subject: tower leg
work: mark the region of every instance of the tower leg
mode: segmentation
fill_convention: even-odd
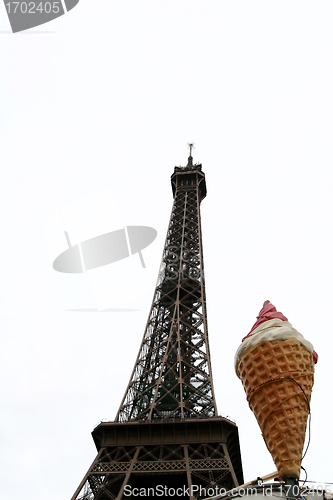
[[[136,449],[135,453],[132,460],[131,459],[131,464],[127,472],[124,480],[118,495],[117,498],[117,500],[121,500],[122,497],[124,493],[124,490],[126,486],[127,485],[134,466],[137,460],[139,453],[141,449],[141,446],[138,446]]]
[[[98,463],[103,450],[101,449],[98,453],[95,459],[92,463],[83,479],[79,485],[71,499],[72,500],[76,500],[79,494],[83,488],[87,481],[90,474],[90,470],[94,467],[96,463]]]
[[[188,445],[184,445],[184,456],[186,464],[187,477],[189,492],[189,496],[190,500],[193,500],[194,498],[192,494],[192,481],[190,469],[190,465],[188,449]]]
[[[225,457],[228,462],[231,475],[235,485],[235,487],[239,486],[239,484],[233,467],[232,464],[228,450],[228,449],[225,443],[221,443],[225,454]]]

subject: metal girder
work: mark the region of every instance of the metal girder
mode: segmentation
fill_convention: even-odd
[[[152,461],[136,462],[133,468],[133,472],[142,472],[147,473],[165,471],[176,472],[182,470],[186,470],[186,464],[185,460],[173,460],[171,461],[158,460]],[[212,459],[208,460],[189,460],[190,470],[229,470],[230,468],[228,462],[223,459]],[[127,472],[130,467],[130,463],[126,462],[105,462],[93,468],[90,472],[97,476],[99,474],[104,475],[111,472]]]

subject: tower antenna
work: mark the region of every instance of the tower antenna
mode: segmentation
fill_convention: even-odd
[[[188,147],[190,151],[190,157],[192,157],[192,149],[196,148],[194,147],[194,143],[188,143]]]

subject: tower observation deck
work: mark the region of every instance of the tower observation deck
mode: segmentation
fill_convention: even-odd
[[[171,180],[174,200],[157,284],[144,335],[129,383],[114,422],[102,422],[92,432],[98,454],[71,500],[102,500],[130,498],[144,492],[152,498],[169,498],[178,488],[178,496],[193,500],[206,496],[208,489],[216,491],[231,489],[243,482],[242,468],[237,426],[234,422],[218,416],[213,385],[208,336],[203,256],[200,214],[200,204],[207,194],[205,178],[201,164],[194,164],[191,152],[186,167],[175,167]]]

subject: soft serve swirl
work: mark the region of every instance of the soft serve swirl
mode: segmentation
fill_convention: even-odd
[[[244,352],[250,347],[258,343],[275,340],[283,340],[291,338],[294,338],[300,342],[310,353],[314,353],[314,346],[302,336],[288,321],[282,320],[279,318],[273,318],[262,323],[249,334],[243,341],[236,352],[235,359],[235,369],[237,374],[237,366]]]

